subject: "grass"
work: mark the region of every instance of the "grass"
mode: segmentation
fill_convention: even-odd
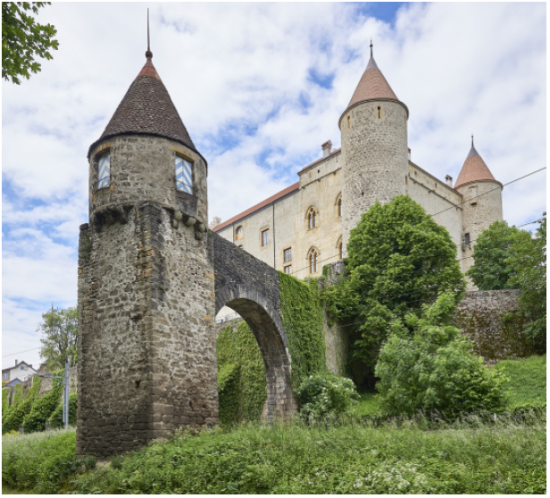
[[[512,409],[518,407],[526,405],[538,406],[542,406],[546,404],[546,355],[514,360],[502,360],[493,367],[500,370],[511,379],[504,386],[508,399],[508,408]]]
[[[81,474],[75,472],[81,465],[75,458],[75,429],[2,437],[3,493],[37,492],[42,493],[132,493],[150,494],[167,493],[221,494],[225,493],[330,494],[338,493],[383,494],[485,494],[524,493],[541,494],[546,492],[546,412],[478,416],[474,415],[450,423],[422,417],[380,420],[380,405],[377,394],[365,392],[351,414],[328,424],[324,422],[308,426],[298,420],[270,425],[247,423],[234,428],[217,427],[197,433],[181,431],[168,441],[158,441],[149,446],[123,456],[113,465],[103,465]],[[509,408],[528,405],[545,406],[545,357],[535,357],[523,360],[501,362],[494,367],[504,370],[510,379],[507,385]]]

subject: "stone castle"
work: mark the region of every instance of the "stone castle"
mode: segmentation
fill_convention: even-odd
[[[339,118],[342,148],[333,150],[330,140],[322,145],[322,157],[298,171],[299,181],[260,203],[224,222],[217,218],[209,225],[215,232],[275,268],[301,278],[320,275],[323,266],[345,257],[350,231],[356,226],[362,215],[377,200],[384,203],[401,194],[407,194],[448,230],[458,249],[457,255],[464,273],[473,264],[472,251],[474,242],[482,231],[495,221],[502,220],[502,184],[495,179],[473,144],[455,184],[449,175],[444,183],[411,161],[407,137],[408,108],[396,95],[375,62],[371,46],[370,60],[347,107]]]
[[[278,268],[293,274],[305,266],[310,274],[319,274],[323,263],[341,259],[352,227],[376,199],[386,202],[396,195],[408,193],[431,213],[442,211],[437,221],[447,227],[460,249],[458,258],[471,254],[471,241],[494,220],[502,218],[501,184],[495,180],[473,146],[454,188],[434,178],[409,160],[407,148],[407,107],[398,100],[372,58],[340,122],[343,149],[332,152],[330,143],[324,144],[324,157],[301,170],[299,182],[216,228],[217,233],[208,229],[207,162],[194,144],[152,62],[153,55],[148,48],[144,67],[130,86],[101,136],[89,147],[89,221],[80,226],[78,272],[79,361],[78,368],[77,455],[106,456],[137,448],[182,426],[200,427],[218,422],[218,402],[215,317],[225,305],[239,314],[249,325],[258,342],[265,363],[267,386],[266,419],[293,414],[297,410],[290,383],[291,362],[286,331],[281,320]],[[337,364],[329,358],[327,340],[327,366]]]

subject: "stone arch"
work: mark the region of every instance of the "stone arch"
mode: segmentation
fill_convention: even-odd
[[[319,210],[313,205],[311,205],[307,210],[305,214],[306,228],[309,230],[316,228],[319,226]]]
[[[317,247],[313,246],[309,250],[306,257],[307,267],[309,274],[313,274],[318,272],[320,267],[320,256],[321,252]]]
[[[214,254],[216,316],[223,306],[227,306],[235,311],[244,319],[251,329],[261,350],[266,370],[267,390],[267,419],[270,421],[277,417],[287,418],[297,411],[297,404],[292,391],[290,379],[291,367],[291,360],[288,348],[287,334],[282,322],[279,292],[279,273],[266,264],[217,235],[212,233]]]

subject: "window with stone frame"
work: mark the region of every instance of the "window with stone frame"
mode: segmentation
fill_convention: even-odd
[[[261,245],[263,246],[267,246],[269,243],[269,229],[266,229],[261,232]]]
[[[470,244],[470,233],[465,233],[464,236],[464,245],[469,246]]]
[[[292,260],[291,249],[292,248],[286,248],[288,249],[284,249],[283,253],[284,257],[284,261],[285,263],[290,261]]]
[[[291,275],[292,273],[292,265],[288,265],[284,267],[284,273],[289,274]]]
[[[337,210],[337,216],[341,217],[342,215],[342,197],[341,193],[340,193],[337,198],[336,204]]]
[[[236,240],[238,240],[242,239],[244,234],[243,233],[243,228],[242,226],[238,226],[235,231],[235,236]]]
[[[309,255],[309,273],[312,274],[317,272],[318,270],[318,254],[316,249],[311,249]]]
[[[317,227],[318,225],[318,214],[317,210],[313,207],[310,207],[307,213],[307,217],[308,229],[312,229]]]
[[[187,160],[180,156],[176,154],[175,159],[176,188],[177,191],[185,192],[189,194],[193,194],[193,164]]]
[[[105,188],[110,186],[110,151],[105,153],[99,157],[98,164],[98,174],[97,189]]]

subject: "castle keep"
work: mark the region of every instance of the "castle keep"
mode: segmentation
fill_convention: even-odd
[[[457,255],[464,273],[473,263],[472,255],[473,243],[481,232],[495,221],[502,220],[502,184],[495,179],[473,144],[454,186],[449,175],[444,183],[411,161],[407,137],[408,108],[396,95],[375,62],[371,46],[370,60],[347,107],[340,117],[341,149],[333,150],[330,140],[322,145],[323,157],[306,166],[298,173],[299,181],[280,192],[223,223],[217,217],[210,226],[217,233],[273,267],[301,278],[320,275],[323,266],[344,258],[350,232],[358,223],[362,215],[377,200],[384,203],[401,194],[407,194],[424,208],[428,214],[433,214],[435,221],[447,229],[458,248]]]

